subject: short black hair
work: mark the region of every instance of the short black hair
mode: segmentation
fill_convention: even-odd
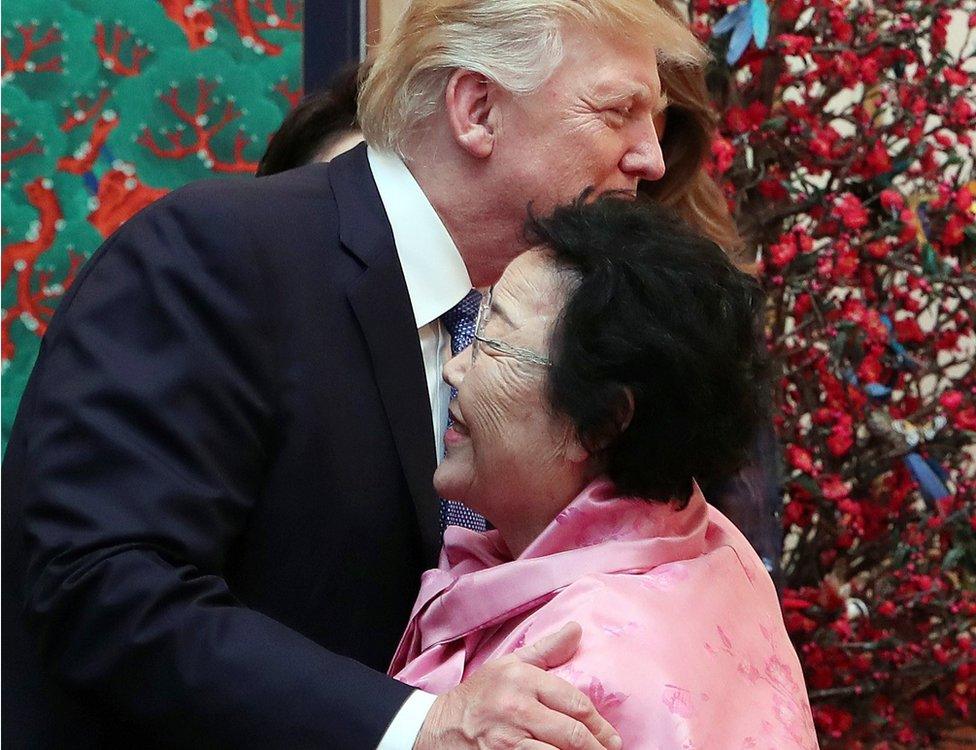
[[[527,227],[528,240],[549,250],[558,266],[572,273],[566,303],[552,334],[548,397],[553,410],[569,416],[583,445],[603,461],[604,471],[623,495],[687,504],[694,479],[703,484],[730,477],[746,462],[758,427],[768,419],[768,360],[760,331],[763,295],[757,280],[735,268],[716,244],[700,235],[667,209],[614,194],[588,201],[585,195],[571,205],[558,207],[546,218],[530,217]],[[620,416],[628,407],[630,393],[635,407],[630,424],[620,431]]]
[[[360,65],[353,65],[342,70],[333,81],[329,89],[321,92],[310,94],[287,115],[271,138],[257,168],[256,176],[270,175],[307,164],[334,139],[359,128],[357,102],[360,74]]]

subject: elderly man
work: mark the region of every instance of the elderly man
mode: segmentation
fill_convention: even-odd
[[[520,232],[528,204],[542,211],[585,188],[635,190],[639,179],[657,179],[665,170],[651,118],[662,104],[655,53],[697,63],[701,51],[688,32],[646,0],[416,0],[376,61],[362,94],[361,119],[368,143],[332,161],[259,180],[195,184],[175,192],[132,219],[97,252],[71,289],[48,332],[10,441],[4,468],[4,589],[22,600],[5,605],[5,738],[14,746],[129,746],[383,748],[613,747],[620,742],[584,696],[545,670],[571,657],[580,634],[572,628],[480,670],[457,689],[436,699],[382,675],[408,616],[422,570],[436,559],[442,523],[468,519],[463,508],[441,508],[430,483],[447,419],[448,388],[440,381],[441,364],[464,340],[471,288],[492,283],[525,243]],[[40,663],[10,617],[25,610]]]

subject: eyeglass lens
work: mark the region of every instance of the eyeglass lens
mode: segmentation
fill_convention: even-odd
[[[481,347],[481,343],[478,337],[483,337],[486,325],[490,316],[492,295],[493,287],[489,287],[483,295],[479,309],[475,327],[475,337],[472,343],[472,364],[475,360]]]

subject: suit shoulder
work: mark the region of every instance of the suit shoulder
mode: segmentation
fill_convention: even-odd
[[[267,177],[236,177],[199,180],[177,188],[132,216],[123,226],[153,221],[168,215],[191,221],[213,225],[225,222],[235,227],[244,226],[250,227],[270,222],[277,223],[283,219],[291,220],[297,215],[306,217],[312,212],[323,217],[329,214],[329,206],[335,206],[326,165],[311,165],[306,167]],[[291,227],[293,231],[306,224],[301,222]]]

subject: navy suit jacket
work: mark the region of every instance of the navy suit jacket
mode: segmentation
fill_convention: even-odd
[[[361,146],[332,162],[261,179],[197,183],[176,191],[132,218],[97,251],[67,294],[46,335],[8,444],[3,477],[4,624],[3,735],[7,747],[157,745],[197,747],[373,748],[411,690],[383,675],[414,601],[422,570],[434,564],[440,541],[436,498],[430,482],[435,465],[431,417],[418,334],[388,222]]]

